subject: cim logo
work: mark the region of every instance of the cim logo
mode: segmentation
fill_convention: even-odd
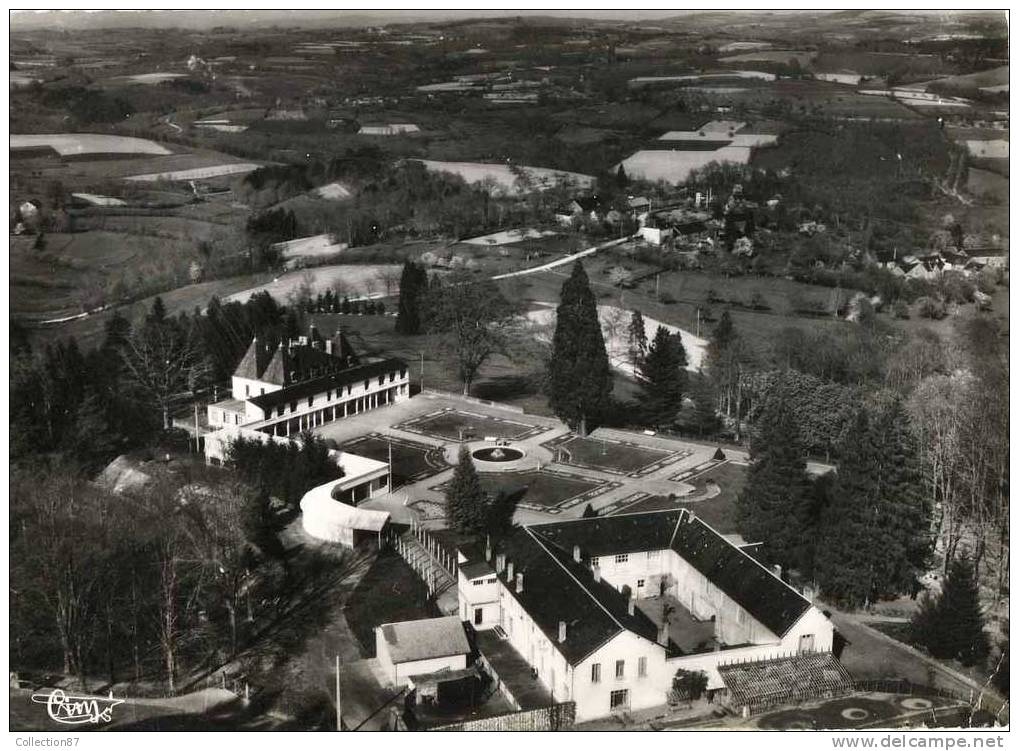
[[[114,699],[111,694],[110,698],[69,696],[62,689],[54,689],[50,694],[37,693],[31,696],[33,703],[45,704],[50,718],[57,723],[69,725],[76,725],[108,723],[112,721],[112,709],[125,701]]]

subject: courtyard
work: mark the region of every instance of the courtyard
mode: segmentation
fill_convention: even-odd
[[[618,483],[547,470],[534,470],[522,472],[494,472],[481,474],[481,483],[485,492],[493,497],[500,494],[513,498],[518,508],[524,508],[556,514],[579,505],[614,487],[618,487]],[[432,489],[441,492],[445,491],[447,482]]]
[[[762,715],[753,723],[757,728],[769,730],[841,730],[917,726],[955,726],[962,724],[963,714],[968,715],[970,709],[954,699],[932,696],[913,696],[890,694],[869,693],[864,695],[855,695],[791,709],[782,710]]]

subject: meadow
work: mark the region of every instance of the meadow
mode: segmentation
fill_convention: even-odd
[[[14,149],[47,146],[54,149],[61,157],[70,157],[90,155],[124,154],[129,155],[141,154],[156,155],[168,155],[174,153],[164,146],[146,139],[112,135],[67,133],[69,134],[10,134],[10,148]]]

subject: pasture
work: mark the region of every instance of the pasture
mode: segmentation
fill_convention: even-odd
[[[166,147],[146,139],[132,137],[97,134],[10,134],[9,145],[11,149],[39,147],[51,147],[63,158],[93,155],[169,155],[173,153]]]
[[[772,63],[786,65],[797,63],[804,68],[808,67],[817,55],[814,51],[780,50],[757,50],[753,51],[719,58],[720,63]]]
[[[153,182],[161,180],[174,181],[202,180],[247,173],[258,169],[261,165],[249,162],[238,162],[211,166],[196,167],[188,169],[149,173],[128,176],[123,179],[134,181],[145,182]]]
[[[230,295],[227,300],[244,302],[254,294],[267,291],[278,301],[285,302],[306,292],[314,296],[329,289],[352,298],[373,298],[390,296],[397,292],[401,270],[399,265],[340,264],[286,273],[268,282]]]
[[[505,164],[494,164],[475,162],[463,162],[420,160],[429,170],[446,172],[461,176],[467,183],[480,183],[489,181],[504,192],[511,195],[524,192],[524,183],[540,189],[547,189],[559,184],[572,184],[581,188],[589,188],[594,182],[594,178],[589,175],[538,167],[524,166],[511,167]]]

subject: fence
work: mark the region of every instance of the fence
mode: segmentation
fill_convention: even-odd
[[[984,710],[998,718],[1008,710],[1009,701],[1002,699],[989,691],[976,692],[971,690],[966,694],[951,690],[923,684],[916,684],[904,679],[875,679],[877,680],[856,681],[854,685],[857,691],[897,694],[944,698],[968,704],[975,710]]]
[[[430,728],[433,731],[551,731],[569,729],[575,722],[575,702],[565,702],[528,711],[507,713]]]

